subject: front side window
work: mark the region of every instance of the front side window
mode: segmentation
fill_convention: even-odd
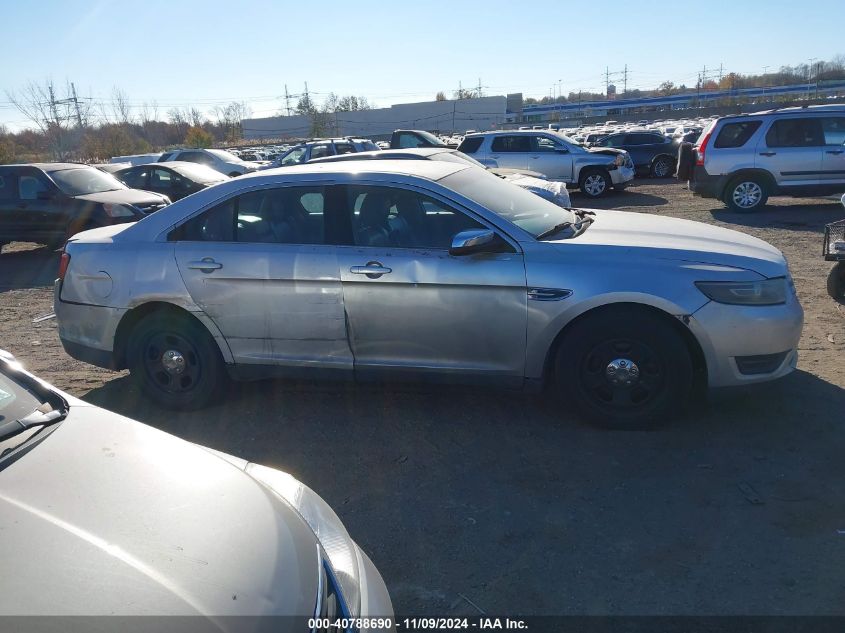
[[[311,150],[310,159],[314,159],[328,156],[332,155],[331,145],[318,145],[312,146]]]
[[[536,150],[533,151],[542,152],[555,152],[558,145],[551,139],[547,137],[543,136],[537,136],[533,138]]]
[[[291,166],[300,163],[305,153],[306,149],[305,147],[299,147],[291,150],[281,159],[280,164],[282,166]]]
[[[832,146],[834,145],[839,146],[845,144],[845,117],[826,117],[822,119],[822,123],[825,145]]]
[[[766,136],[766,143],[768,147],[809,147],[822,146],[824,143],[820,118],[801,119],[797,118],[779,119],[773,123]]]
[[[355,147],[350,143],[335,143],[335,151],[338,155],[351,153],[355,153]]]
[[[473,229],[485,229],[483,225],[463,212],[454,209],[426,195],[398,188],[356,185],[347,187],[347,206],[351,211],[355,246],[442,249],[450,248],[454,235],[462,231]]]
[[[193,218],[171,233],[170,241],[207,241],[294,244],[324,244],[324,191],[322,187],[284,187],[256,191],[243,194],[214,207]]]
[[[123,183],[132,188],[142,188],[147,186],[147,180],[149,172],[149,168],[139,168],[135,169],[131,169],[124,172],[120,172],[117,176]]]
[[[493,152],[511,153],[520,152],[531,152],[531,137],[527,135],[504,135],[495,137],[493,140],[491,148]]]
[[[24,200],[36,200],[39,193],[48,191],[46,185],[39,179],[33,176],[25,175],[19,177],[19,199]]]
[[[458,151],[468,154],[472,154],[478,151],[481,146],[483,141],[483,137],[466,137],[458,147]]]

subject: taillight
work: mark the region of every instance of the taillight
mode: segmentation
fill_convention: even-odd
[[[66,252],[62,252],[60,261],[59,265],[58,278],[59,280],[63,280],[70,262],[70,255]]]
[[[699,144],[695,147],[696,153],[696,166],[704,166],[705,154],[707,145],[710,137],[712,133],[712,126],[702,137],[699,142]]]

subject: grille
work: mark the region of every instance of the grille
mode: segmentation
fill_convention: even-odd
[[[841,220],[826,225],[825,229],[823,247],[823,254],[826,260],[845,260],[845,220]]]
[[[754,375],[771,373],[777,370],[780,366],[789,351],[785,352],[773,354],[752,356],[736,357],[737,366],[740,372],[744,375]]]

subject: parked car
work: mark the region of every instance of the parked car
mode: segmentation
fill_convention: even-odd
[[[261,169],[270,169],[280,167],[286,167],[305,163],[316,158],[357,152],[378,150],[378,146],[370,140],[353,138],[340,138],[336,139],[323,139],[306,142],[291,148],[271,163]]]
[[[630,155],[622,149],[610,148],[586,149],[560,133],[536,131],[506,131],[481,133],[467,136],[458,149],[490,167],[525,169],[542,173],[550,180],[560,181],[580,188],[583,194],[592,198],[604,195],[611,187],[622,189],[634,178],[634,170]]]
[[[449,143],[440,139],[432,133],[422,130],[397,129],[392,134],[389,147],[392,149],[403,149],[433,147],[444,147],[453,149],[457,147],[457,143]]]
[[[195,163],[176,161],[164,163],[155,163],[125,168],[114,173],[115,177],[129,187],[160,193],[175,201],[212,185],[227,181],[229,177],[209,167]]]
[[[679,413],[695,385],[746,385],[780,377],[794,370],[803,317],[783,254],[762,240],[720,227],[654,215],[564,209],[480,169],[456,163],[425,160],[371,160],[291,167],[235,179],[188,197],[134,225],[96,229],[76,236],[66,246],[54,294],[60,340],[71,357],[109,369],[126,368],[148,399],[170,408],[201,408],[219,396],[225,379],[286,375],[336,375],[356,378],[461,380],[534,390],[549,385],[566,400],[564,409],[611,427],[638,428]]]
[[[391,601],[381,576],[326,502],[292,475],[197,445],[74,398],[26,372],[7,352],[0,351],[0,522],[0,554],[7,572],[0,577],[0,616],[113,615],[200,616],[296,616],[295,630],[310,630],[309,617],[392,617]],[[96,579],[96,592],[85,578]]]
[[[319,158],[308,162],[312,164],[353,160],[433,160],[469,164],[484,169],[534,193],[543,197],[562,207],[571,207],[570,197],[565,184],[548,180],[541,174],[524,170],[489,168],[473,158],[457,150],[445,148],[412,148],[401,150],[386,150],[371,152],[364,152]]]
[[[183,149],[166,152],[156,162],[171,162],[176,161],[197,163],[211,168],[223,174],[233,177],[259,170],[258,164],[245,161],[231,153],[227,151],[218,149]]]
[[[678,150],[677,143],[663,135],[655,132],[641,131],[631,131],[620,133],[615,133],[604,137],[595,142],[591,147],[611,147],[625,150],[630,155],[638,174],[661,178],[671,176],[675,170],[675,163]]]
[[[130,155],[117,156],[110,158],[109,163],[127,163],[134,165],[144,164],[158,161],[163,154],[159,152],[157,153],[150,153]]]
[[[60,246],[72,235],[82,230],[103,226],[136,221],[168,205],[171,201],[164,195],[129,188],[110,175],[90,166],[74,163],[36,163],[0,166],[0,246],[13,241],[24,241],[40,243],[52,248]]]
[[[771,195],[800,196],[821,196],[845,192],[845,105],[826,105],[779,109],[749,114],[727,116],[714,120],[702,133],[695,146],[695,154],[689,187],[697,196],[720,199],[733,211],[750,212],[763,208]]]

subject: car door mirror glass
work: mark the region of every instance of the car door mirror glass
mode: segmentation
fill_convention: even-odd
[[[484,252],[497,252],[501,239],[494,231],[486,229],[474,229],[457,233],[453,238],[451,246],[449,250],[449,254],[455,256],[461,256]]]

